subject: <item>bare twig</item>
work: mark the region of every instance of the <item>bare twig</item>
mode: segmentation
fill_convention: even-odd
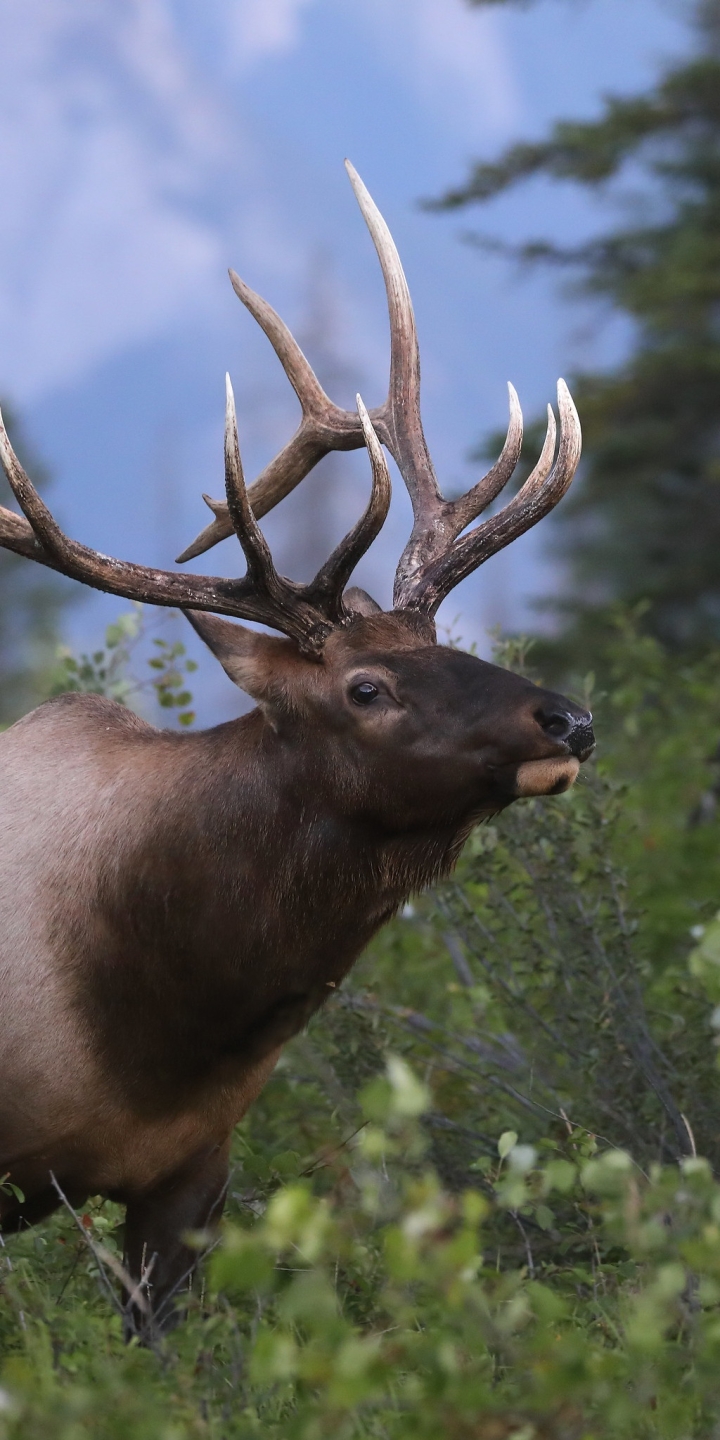
[[[79,1216],[62,1189],[54,1173],[49,1171],[51,1182],[61,1202],[71,1216],[87,1247],[95,1258],[102,1283],[113,1307],[124,1318],[124,1309],[109,1279],[105,1268],[109,1254],[104,1247],[100,1247],[86,1229]],[[134,1283],[128,1277],[130,1289]]]
[[[697,1158],[697,1151],[695,1139],[691,1125],[685,1114],[681,1112],[681,1118],[686,1128],[690,1143],[691,1153],[693,1158]]]
[[[96,1262],[103,1286],[114,1308],[121,1316],[125,1325],[132,1324],[133,1309],[137,1309],[145,1319],[151,1316],[151,1308],[147,1295],[150,1279],[157,1257],[153,1254],[147,1264],[143,1261],[140,1278],[135,1282],[118,1258],[104,1245],[92,1237],[62,1189],[55,1175],[50,1171],[51,1181],[62,1203],[72,1217],[86,1245]],[[108,1269],[120,1282],[127,1297],[124,1305],[117,1295],[107,1275]],[[60,1293],[60,1300],[70,1277],[69,1275]]]
[[[337,1155],[350,1144],[355,1137],[370,1123],[366,1119],[345,1139],[325,1152],[300,1173],[300,1178],[310,1177],[320,1170],[327,1167],[333,1159]]]
[[[523,1240],[526,1254],[528,1273],[531,1279],[534,1277],[535,1273],[534,1261],[528,1235],[516,1210],[510,1210],[510,1215],[517,1227]]]

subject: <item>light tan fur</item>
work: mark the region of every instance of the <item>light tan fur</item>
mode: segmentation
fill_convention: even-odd
[[[518,797],[552,795],[562,793],[573,785],[579,772],[579,761],[573,757],[564,757],[524,762],[518,767],[515,788]]]
[[[222,1142],[262,1088],[278,1059],[279,1048],[234,1080],[203,1095],[185,1112],[153,1121],[140,1118],[118,1102],[117,1091],[99,1065],[91,1040],[73,1003],[71,977],[60,965],[52,945],[53,911],[58,902],[82,910],[92,883],[99,834],[111,831],[118,855],[129,823],[137,827],[136,761],[122,744],[126,731],[157,733],[128,713],[110,706],[104,733],[82,723],[82,711],[63,715],[50,706],[34,713],[0,736],[0,912],[4,919],[0,964],[0,1133],[3,1142],[0,1167],[27,1194],[46,1181],[50,1170],[92,1193],[141,1191],[154,1184],[205,1145]],[[153,767],[147,774],[146,799],[151,810],[153,788],[159,800],[168,780],[153,749]]]

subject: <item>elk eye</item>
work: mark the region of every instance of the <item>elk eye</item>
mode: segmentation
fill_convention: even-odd
[[[354,702],[359,705],[366,705],[370,704],[375,700],[379,693],[378,687],[368,681],[353,686],[350,693]]]

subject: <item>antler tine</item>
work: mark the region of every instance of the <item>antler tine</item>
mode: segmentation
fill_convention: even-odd
[[[416,609],[433,616],[446,595],[481,564],[543,518],[559,501],[566,492],[574,476],[581,455],[581,428],[575,405],[564,381],[559,379],[557,388],[560,419],[560,441],[554,462],[556,426],[552,409],[548,405],[548,426],[541,456],[536,466],[516,496],[499,512],[457,539],[444,553],[411,576],[395,592],[396,607]]]
[[[12,447],[0,411],[0,457],[10,485],[36,539],[49,559],[60,565],[67,559],[69,543],[49,510],[42,500],[19,461]]]
[[[232,383],[226,375],[225,475],[228,512],[247,560],[247,580],[256,593],[267,601],[266,621],[294,636],[305,650],[314,651],[324,640],[331,627],[347,618],[342,599],[343,592],[357,563],[380,531],[388,513],[391,497],[391,487],[388,466],[361,397],[357,396],[358,414],[363,436],[370,455],[372,470],[372,491],[365,512],[332,553],[329,559],[308,585],[299,585],[279,575],[275,568],[269,547],[257,523],[250,504],[243,474]],[[309,635],[307,624],[308,616],[313,617]]]
[[[523,417],[517,393],[513,385],[508,381],[509,419],[507,435],[499,458],[487,473],[465,494],[452,501],[442,500],[439,508],[429,507],[429,513],[419,507],[415,512],[415,520],[411,534],[398,563],[394,586],[395,595],[401,595],[413,588],[415,577],[448,551],[456,537],[496,498],[512,475],[520,456],[523,436]]]
[[[239,580],[164,571],[114,559],[66,537],[33,486],[14,451],[0,413],[0,459],[26,519],[0,506],[0,545],[99,590],[143,603],[208,611],[269,624],[296,639],[305,652],[318,655],[332,625],[306,595],[306,589],[276,575],[262,536],[247,528],[244,533],[250,573]],[[243,513],[241,472],[229,478],[234,502]]]
[[[324,391],[299,345],[285,323],[269,303],[242,280],[231,268],[228,273],[235,293],[269,339],[301,404],[303,417],[313,415],[319,417],[329,416],[345,418],[346,413],[334,404]]]
[[[353,166],[346,160],[348,175],[377,252],[385,280],[391,329],[391,369],[389,395],[382,412],[387,427],[387,442],[411,497],[414,519],[413,530],[398,565],[395,583],[396,606],[402,604],[400,597],[413,585],[413,578],[444,553],[462,531],[495,499],[512,475],[520,456],[523,432],[522,412],[514,386],[508,384],[510,416],[507,435],[500,457],[487,474],[465,495],[448,502],[440,491],[423,431],[420,409],[420,361],[414,314],[408,287],[398,252],[386,223]]]
[[[255,518],[260,519],[290,493],[326,454],[333,450],[350,450],[360,448],[365,443],[362,429],[356,414],[337,406],[325,393],[295,338],[273,307],[247,285],[234,271],[229,270],[233,290],[269,339],[301,404],[302,418],[296,433],[248,489],[248,499]],[[177,563],[183,563],[203,553],[233,533],[233,525],[226,503],[204,495],[203,499],[213,512],[215,518],[177,558]],[[377,414],[377,423],[382,424],[382,418]]]
[[[407,283],[398,254],[387,225],[353,166],[346,160],[347,173],[377,251],[385,282],[390,319],[391,341],[390,387],[385,404],[369,412],[377,434],[394,456],[409,490],[418,524],[428,524],[453,507],[440,494],[422,427],[419,404],[420,370],[415,321]],[[366,443],[357,415],[334,404],[325,393],[296,341],[275,310],[232,271],[230,276],[235,293],[267,335],[302,405],[302,421],[294,436],[248,489],[248,500],[257,520],[294,489],[325,454],[332,450],[353,450]],[[203,496],[215,518],[178,557],[178,564],[191,560],[234,532],[226,504]]]
[[[389,471],[382,447],[373,427],[369,414],[359,393],[356,398],[357,409],[372,468],[372,488],[370,500],[364,514],[336,548],[308,587],[311,596],[339,621],[346,617],[342,602],[342,594],[358,562],[380,532],[388,513],[391,499],[391,484]]]
[[[0,459],[26,519],[0,506],[0,546],[15,551],[100,590],[137,601],[192,610],[204,610],[267,624],[293,638],[304,653],[318,658],[333,626],[347,618],[341,595],[353,569],[382,526],[390,504],[390,478],[382,451],[360,399],[357,424],[370,452],[373,474],[372,492],[366,511],[310,585],[301,585],[278,574],[268,546],[253,514],[243,476],[232,384],[226,376],[225,475],[228,512],[247,560],[247,575],[235,580],[157,570],[108,557],[65,536],[23,469],[13,449],[0,415]]]
[[[351,162],[346,159],[345,167],[379,259],[385,283],[390,323],[391,341],[390,383],[388,398],[381,411],[387,428],[387,442],[409,492],[416,518],[422,514],[426,519],[442,510],[444,505],[423,431],[420,410],[420,360],[414,313],[408,285],[396,246],[386,222]]]
[[[523,417],[518,395],[512,383],[508,381],[509,421],[506,438],[499,458],[483,478],[466,493],[451,503],[456,535],[475,519],[497,497],[511,477],[520,458],[523,438]]]
[[[267,592],[276,589],[274,582],[278,579],[268,545],[257,523],[248,499],[241,460],[234,395],[229,374],[226,374],[226,411],[224,444],[225,462],[225,481],[228,513],[234,530],[239,540],[247,561],[247,576],[257,588]]]
[[[343,619],[342,590],[346,582],[343,565],[344,547],[339,546],[333,557],[338,574],[328,572],[326,584],[319,584],[320,576],[309,585],[300,585],[278,574],[268,545],[258,525],[249,501],[241,461],[234,396],[229,373],[226,377],[225,475],[228,513],[246,558],[247,570],[245,580],[264,604],[264,621],[296,639],[304,651],[311,654],[319,651],[333,624]],[[369,539],[359,552],[351,543],[352,562],[347,573],[347,579]],[[375,485],[368,510],[374,513]],[[368,527],[361,522],[354,528],[364,533]],[[380,524],[388,513],[386,505]],[[352,541],[355,531],[347,539]]]

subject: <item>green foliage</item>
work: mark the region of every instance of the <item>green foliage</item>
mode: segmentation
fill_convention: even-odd
[[[192,693],[186,688],[187,682],[184,676],[197,670],[196,662],[186,658],[186,648],[182,642],[176,641],[171,643],[158,636],[152,641],[157,653],[147,662],[156,673],[152,681],[159,705],[164,709],[178,708],[177,721],[184,727],[190,727],[195,719],[195,713],[190,707],[192,703]]]
[[[187,688],[187,676],[197,670],[196,661],[186,657],[186,646],[180,641],[171,642],[162,637],[152,637],[152,653],[147,663],[153,673],[149,679],[139,680],[131,668],[136,653],[148,638],[142,605],[135,603],[129,612],[122,613],[106,628],[104,648],[76,657],[66,648],[60,649],[51,683],[51,695],[71,692],[94,693],[104,695],[124,705],[142,706],[143,695],[150,692],[162,710],[178,709],[177,721],[186,728],[192,725],[196,717],[192,708],[192,694]]]
[[[476,164],[464,186],[448,191],[437,205],[450,209],[486,202],[516,184],[538,177],[597,189],[633,177],[633,223],[623,223],[572,251],[540,239],[511,252],[525,262],[543,261],[571,269],[581,292],[600,299],[633,322],[630,358],[613,370],[575,376],[572,386],[582,419],[585,442],[583,477],[558,514],[556,534],[572,570],[571,605],[566,609],[567,633],[559,655],[572,660],[596,647],[598,618],[608,600],[652,601],[644,624],[674,646],[714,642],[720,634],[720,583],[717,556],[720,545],[720,454],[716,416],[720,350],[717,316],[720,299],[720,3],[709,0],[694,8],[702,54],[669,69],[645,96],[607,99],[598,121],[560,121],[545,141],[515,144],[497,162]]]
[[[212,1268],[213,1283],[238,1305],[249,1294],[263,1305],[248,1357],[248,1398],[264,1433],[302,1437],[313,1435],[439,1436],[700,1434],[718,1415],[720,1191],[704,1162],[693,1159],[643,1175],[624,1151],[610,1151],[594,1160],[553,1158],[540,1165],[532,1149],[503,1136],[498,1148],[507,1160],[486,1197],[471,1189],[455,1197],[442,1190],[432,1172],[386,1181],[388,1157],[418,1146],[422,1138],[392,1095],[383,1131],[365,1132],[357,1148],[357,1199],[351,1211],[335,1200],[314,1198],[305,1185],[290,1186],[273,1196],[259,1224],[230,1227]],[[593,1236],[594,1254],[587,1265],[556,1266],[539,1276],[525,1266],[499,1272],[494,1257],[493,1219],[511,1208],[531,1222],[559,1195]],[[372,1296],[373,1313],[354,1319],[346,1297],[359,1287]]]
[[[134,605],[131,611],[122,614],[106,628],[104,647],[90,654],[83,653],[78,658],[64,646],[59,652],[51,687],[51,694],[74,692],[101,694],[122,704],[128,704],[138,687],[128,672],[131,656],[141,634],[142,622],[142,606]]]
[[[699,942],[691,953],[689,963],[691,974],[697,977],[710,997],[720,1005],[720,911],[707,926],[698,925],[692,932]],[[716,1007],[711,1020],[715,1028],[719,1028],[720,1016],[720,1008]]]
[[[602,755],[567,796],[520,802],[472,835],[455,875],[435,893],[421,896],[375,940],[348,983],[285,1051],[273,1077],[236,1133],[227,1225],[191,1300],[188,1318],[155,1353],[124,1347],[114,1289],[122,1247],[122,1210],[94,1201],[81,1217],[64,1210],[43,1225],[6,1240],[0,1255],[0,1440],[63,1440],[278,1436],[278,1440],[431,1440],[665,1440],[715,1436],[720,1425],[720,1191],[697,1149],[719,1165],[720,829],[715,761],[720,733],[720,655],[681,663],[641,630],[641,615],[616,614],[603,656],[604,694],[587,675],[575,687],[595,708]],[[134,615],[110,629],[105,647],[69,673],[76,683],[129,698],[149,682],[128,686],[140,619]],[[527,671],[534,651],[525,641],[503,644],[497,659]],[[179,669],[173,646],[151,652]]]
[[[182,1329],[157,1353],[122,1348],[118,1319],[104,1316],[96,1282],[95,1231],[111,1246],[115,1217],[97,1210],[82,1217],[90,1241],[84,1246],[68,1216],[14,1242],[13,1270],[5,1270],[2,1318],[6,1353],[0,1393],[0,1434],[3,1440],[166,1437],[171,1440],[195,1437],[364,1440],[368,1437],[480,1440],[603,1437],[710,1437],[720,1418],[720,1189],[702,1159],[642,1172],[621,1149],[589,1156],[569,1137],[565,1150],[543,1157],[508,1133],[501,1137],[486,1190],[447,1191],[427,1164],[421,1105],[428,1100],[415,1076],[397,1058],[388,1065],[381,1118],[377,1094],[366,1096],[370,1119],[351,1150],[352,1175],[336,1166],[326,1195],[299,1179],[273,1191],[259,1216],[235,1212],[209,1265],[205,1297],[195,1299]],[[558,1252],[551,1263],[537,1264],[529,1237],[522,1264],[499,1265],[495,1232],[512,1213],[532,1237],[548,1228],[558,1205],[571,1211],[588,1241],[583,1259]]]
[[[720,848],[718,832],[718,782],[717,759],[720,754],[720,667],[717,649],[696,658],[667,653],[656,640],[642,632],[643,608],[631,615],[616,612],[597,658],[607,679],[607,691],[597,702],[599,733],[607,735],[608,757],[613,775],[627,782],[623,802],[622,860],[631,878],[633,901],[641,917],[643,937],[653,966],[667,965],[674,947],[694,926],[711,918],[720,889]],[[677,969],[671,965],[673,987],[681,981]]]

